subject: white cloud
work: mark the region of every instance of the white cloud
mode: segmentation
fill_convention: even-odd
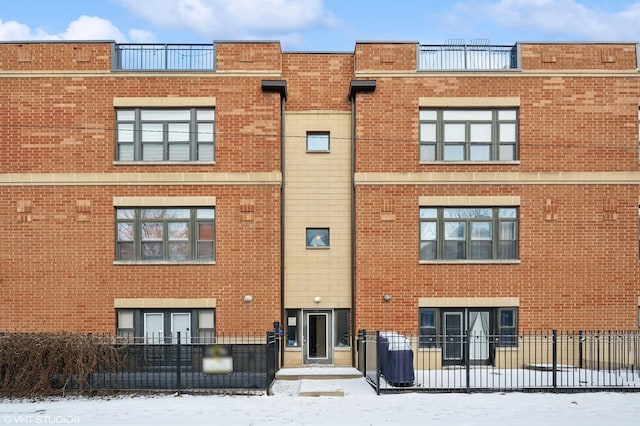
[[[76,20],[70,23],[66,30],[61,34],[61,38],[65,40],[114,40],[118,42],[123,42],[127,40],[123,33],[114,25],[108,20],[94,16],[89,16],[83,15]]]
[[[154,25],[160,27],[192,30],[205,39],[259,39],[263,38],[274,39],[297,39],[301,31],[314,28],[331,26],[335,20],[324,10],[322,0],[155,0],[119,0],[122,4],[132,12],[144,18]]]
[[[8,21],[4,22],[0,19],[0,40],[6,41],[15,40],[112,40],[118,42],[126,42],[130,40],[134,42],[154,42],[155,38],[154,34],[148,30],[132,29],[129,32],[129,38],[122,33],[119,28],[109,20],[94,16],[89,16],[83,15],[71,22],[63,32],[55,34],[49,33],[39,28],[35,30],[24,24],[14,21]]]
[[[590,7],[577,0],[501,0],[490,2],[477,2],[459,3],[453,14],[464,15],[472,21],[478,21],[480,17],[491,22],[496,27],[520,32],[537,33],[546,38],[554,38],[570,40],[635,41],[640,39],[640,2],[634,3],[624,9],[613,12],[608,12],[598,8]],[[458,16],[453,19],[460,20],[462,16]]]
[[[42,40],[59,39],[57,36],[48,34],[39,28],[34,33],[30,27],[26,25],[13,20],[4,22],[0,18],[0,40],[29,40],[38,39]]]
[[[128,34],[129,34],[129,41],[136,43],[155,43],[156,39],[155,35],[151,32],[147,30],[135,29],[131,29]]]

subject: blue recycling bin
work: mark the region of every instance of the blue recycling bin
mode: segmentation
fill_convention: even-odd
[[[377,352],[380,374],[383,375],[388,384],[398,387],[405,387],[412,386],[415,379],[413,365],[413,352],[408,338],[395,332],[380,332],[378,339]]]

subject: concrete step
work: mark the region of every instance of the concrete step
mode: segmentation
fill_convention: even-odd
[[[303,397],[318,397],[323,396],[344,397],[344,390],[339,381],[335,380],[329,380],[305,379],[300,381],[300,385],[298,391],[298,396]]]
[[[351,367],[316,366],[315,366],[311,367],[304,367],[282,368],[276,374],[276,380],[332,380],[347,379],[362,378],[363,376],[361,372],[355,368]]]

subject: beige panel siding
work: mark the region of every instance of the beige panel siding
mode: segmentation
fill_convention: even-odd
[[[285,157],[285,304],[285,308],[351,308],[350,265],[351,224],[350,207],[351,200],[350,183],[351,146],[350,141],[350,114],[341,112],[306,112],[302,113],[288,113],[285,119],[286,126]],[[326,153],[307,153],[306,148],[306,135],[307,131],[330,131],[330,151]],[[306,249],[306,228],[330,228],[330,247],[326,249]]]

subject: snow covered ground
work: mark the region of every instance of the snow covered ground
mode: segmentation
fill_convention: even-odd
[[[640,393],[587,393],[569,394],[529,393],[434,394],[414,393],[377,395],[363,378],[339,380],[339,385],[345,393],[345,397],[298,397],[298,389],[303,381],[277,381],[273,388],[274,395],[235,396],[121,396],[113,398],[79,398],[26,401],[0,400],[0,425],[29,424],[109,424],[120,425],[137,424],[279,425],[377,425],[381,424],[426,425],[434,424],[459,425],[525,426],[568,425],[588,426],[593,425],[637,425],[640,421]]]

